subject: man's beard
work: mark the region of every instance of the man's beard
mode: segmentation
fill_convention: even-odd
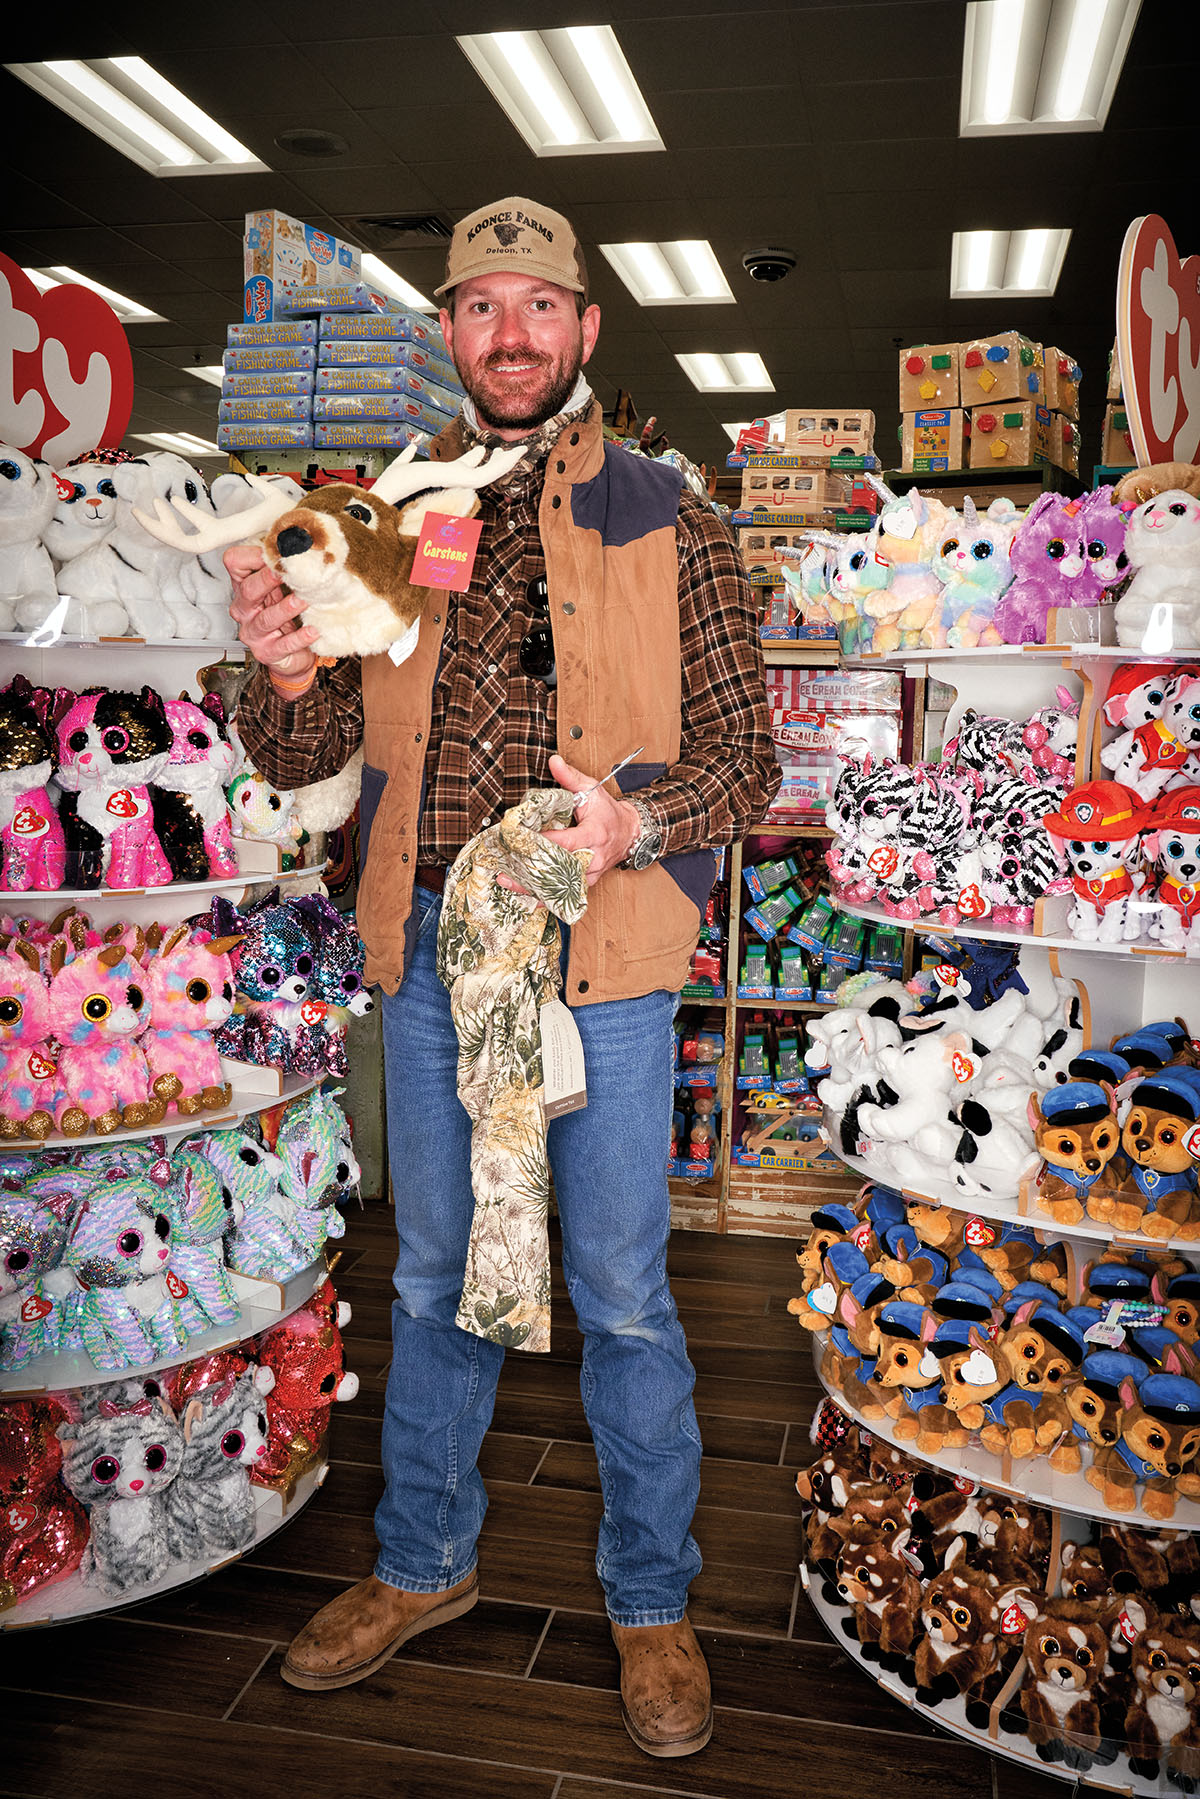
[[[492,353],[482,366],[468,368],[456,360],[456,367],[465,389],[475,406],[480,423],[486,427],[523,430],[532,430],[562,411],[576,384],[582,365],[582,339],[582,335],[576,345],[556,362],[529,348]],[[518,384],[497,389],[488,377],[491,366],[526,362],[533,365],[528,376]]]

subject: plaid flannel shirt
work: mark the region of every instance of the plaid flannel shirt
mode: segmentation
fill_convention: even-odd
[[[556,748],[556,693],[519,670],[518,645],[535,618],[526,595],[531,582],[546,571],[536,519],[548,449],[569,418],[561,418],[507,482],[481,492],[482,533],[470,584],[466,592],[438,594],[447,606],[447,621],[433,698],[417,859],[424,864],[451,864],[464,844],[517,803],[530,786],[552,785],[547,762]],[[755,603],[738,551],[725,525],[704,501],[684,487],[677,520],[681,662],[683,679],[681,752],[678,762],[638,795],[672,852],[733,843],[761,820],[781,780],[772,744]],[[337,773],[360,745],[364,729],[358,659],[348,658],[318,673],[312,689],[292,702],[277,693],[263,668],[256,669],[238,708],[238,729],[251,760],[276,786],[292,789]],[[490,440],[468,428],[468,442]]]

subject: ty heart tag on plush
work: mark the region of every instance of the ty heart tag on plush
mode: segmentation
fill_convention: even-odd
[[[957,909],[964,918],[982,918],[990,912],[990,903],[980,891],[977,883],[970,883],[961,890],[957,898]]]
[[[39,1051],[33,1050],[27,1059],[27,1068],[30,1078],[35,1081],[40,1081],[48,1079],[55,1075],[57,1066]]]
[[[874,873],[883,877],[887,877],[894,873],[899,861],[898,853],[892,846],[879,846],[868,859],[868,868]]]
[[[187,1297],[189,1293],[189,1286],[172,1270],[168,1270],[166,1277],[167,1288],[172,1297],[177,1300]]]
[[[940,985],[951,988],[957,987],[961,979],[961,971],[952,965],[944,963],[935,966],[933,972]]]
[[[328,1007],[325,1002],[306,1000],[301,1004],[300,1015],[303,1023],[310,1026],[314,1026],[322,1022],[327,1015]]]
[[[976,1063],[969,1057],[964,1055],[960,1052],[954,1052],[952,1059],[952,1066],[956,1082],[963,1084],[973,1079],[976,1072]]]
[[[14,835],[30,839],[36,838],[49,831],[49,820],[31,805],[27,804],[17,810],[13,818],[11,828]]]
[[[1200,1124],[1196,1124],[1188,1131],[1183,1140],[1183,1146],[1194,1160],[1200,1160]]]
[[[1118,1625],[1120,1633],[1125,1642],[1131,1645],[1136,1641],[1137,1632],[1124,1608],[1119,1616]]]
[[[811,1308],[827,1316],[832,1316],[836,1305],[836,1290],[831,1282],[826,1282],[808,1294],[808,1302]]]
[[[1133,220],[1127,231],[1120,258],[1117,292],[1117,337],[1125,406],[1137,460],[1143,464],[1196,461],[1200,452],[1200,258],[1192,254],[1181,260],[1169,227],[1158,214]]]
[[[851,1233],[850,1241],[854,1243],[860,1250],[865,1250],[872,1234],[872,1228],[869,1223],[864,1222],[857,1227],[855,1231]]]
[[[1020,1606],[1013,1602],[1003,1612],[1000,1626],[1002,1634],[1006,1636],[1015,1636],[1023,1634],[1026,1628],[1028,1621]]]
[[[964,1230],[964,1238],[967,1245],[974,1248],[991,1246],[996,1240],[997,1233],[995,1227],[986,1221],[977,1217],[970,1217]]]
[[[130,820],[140,816],[148,811],[148,803],[130,790],[115,790],[109,797],[106,803],[106,811],[115,817],[124,820]]]
[[[5,1521],[18,1539],[29,1533],[41,1517],[38,1508],[31,1501],[19,1501],[8,1508],[5,1514]]]
[[[953,1480],[953,1485],[956,1490],[965,1496],[972,1497],[979,1491],[979,1483],[967,1477],[957,1475]]]
[[[23,1303],[20,1309],[20,1315],[22,1322],[32,1324],[40,1321],[53,1311],[53,1305],[51,1301],[40,1295],[30,1295]]]
[[[990,1357],[980,1349],[974,1349],[958,1370],[964,1383],[975,1386],[992,1385],[997,1377],[995,1365]]]

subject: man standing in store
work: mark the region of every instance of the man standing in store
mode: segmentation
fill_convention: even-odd
[[[455,1326],[473,1210],[469,1119],[456,1094],[458,1041],[434,957],[443,883],[460,849],[535,786],[581,792],[636,749],[615,793],[599,787],[571,828],[547,833],[564,848],[591,850],[588,909],[570,933],[564,992],[583,1039],[588,1106],[550,1124],[548,1147],[561,1226],[563,1269],[584,1340],[581,1386],[605,1499],[596,1563],[620,1660],[623,1715],[632,1739],[651,1756],[682,1756],[703,1748],[713,1728],[707,1668],[684,1609],[701,1557],[689,1530],[698,1497],[701,1448],[692,1399],[694,1376],[665,1272],[670,1213],[665,1166],[672,1098],[672,1017],[716,867],[712,847],[735,842],[762,817],[777,786],[752,594],[728,530],[672,470],[603,443],[601,409],[582,375],[600,325],[574,229],[558,212],[516,196],[482,209],[456,226],[448,254],[441,327],[469,399],[430,452],[450,458],[477,444],[528,446],[513,475],[482,491],[480,546],[466,592],[430,594],[415,653],[398,669],[384,655],[318,668],[291,601],[251,546],[228,551],[240,636],[259,664],[238,711],[239,730],[251,759],[276,784],[290,788],[332,775],[363,745],[363,870],[357,919],[382,996],[390,1161],[400,1248],[382,1451],[386,1490],[375,1517],[380,1550],[374,1574],[321,1609],[289,1647],[283,1678],[310,1691],[337,1688],[367,1677],[414,1635],[466,1612],[477,1600],[476,1543],[488,1501],[475,1462],[492,1413],[504,1348]]]

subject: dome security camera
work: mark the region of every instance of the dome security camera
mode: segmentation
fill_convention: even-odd
[[[754,250],[746,253],[742,259],[743,266],[752,279],[761,282],[776,282],[786,277],[797,266],[797,258],[794,252],[785,248],[776,246]]]

